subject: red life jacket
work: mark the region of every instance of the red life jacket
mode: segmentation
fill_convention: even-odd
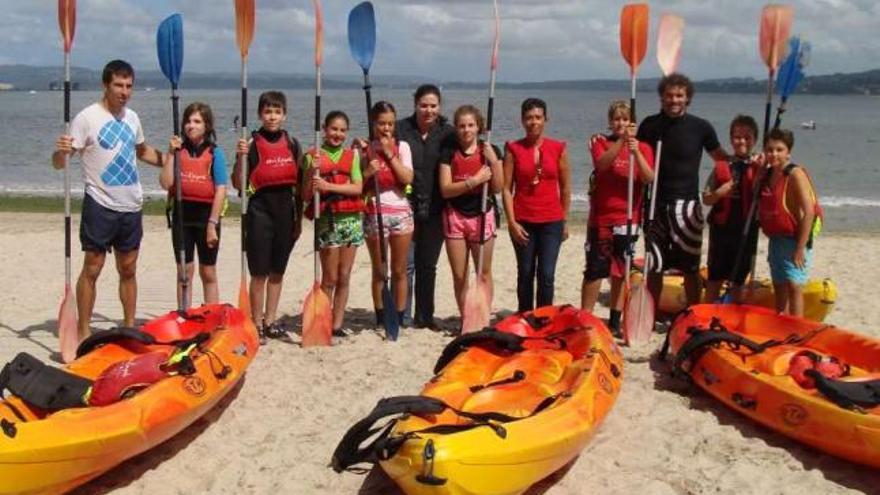
[[[565,150],[565,142],[544,138],[540,146],[540,172],[534,157],[534,146],[529,146],[524,139],[506,142],[506,147],[514,156],[514,178],[515,184],[514,213],[517,221],[540,223],[559,221],[564,219],[561,201],[561,192],[559,186],[559,161]]]
[[[792,172],[798,165],[791,163],[784,168],[783,177],[774,184],[765,184],[761,189],[758,207],[759,218],[762,230],[768,236],[781,236],[792,237],[796,235],[798,221],[785,205],[785,200],[788,182]],[[811,177],[804,169],[810,185],[816,219],[821,223],[824,219],[824,214],[819,203]]]
[[[749,163],[742,172],[739,180],[740,196],[740,203],[742,214],[741,218],[745,219],[748,214],[751,202],[752,186],[754,178],[754,169]],[[709,222],[716,225],[722,225],[726,224],[730,216],[730,212],[732,208],[733,200],[729,195],[720,199],[712,208],[708,217]],[[725,160],[715,161],[714,174],[716,188],[734,178],[731,169],[731,164]]]
[[[372,143],[367,155],[367,160],[377,159],[380,163],[378,172],[365,181],[364,188],[365,193],[372,194],[376,191],[374,181],[378,179],[379,190],[384,191],[396,188],[403,189],[404,185],[397,178],[390,164],[381,149],[381,145],[377,139]],[[394,155],[399,155],[399,144],[395,139],[394,146]]]
[[[355,152],[350,149],[343,149],[339,162],[334,162],[325,151],[320,154],[321,159],[319,171],[321,178],[333,184],[350,184]],[[335,213],[357,213],[363,211],[364,207],[363,199],[358,196],[333,194],[321,196],[321,213],[328,211]],[[311,202],[305,212],[308,219],[314,219],[314,202]],[[314,150],[310,150],[309,154],[314,157]]]
[[[843,363],[837,358],[833,356],[822,356],[810,351],[800,351],[791,358],[788,374],[802,387],[808,389],[815,389],[815,381],[810,377],[805,374],[807,370],[815,370],[827,378],[836,379],[849,374],[849,366]]]
[[[267,140],[258,131],[252,134],[258,157],[257,165],[250,171],[249,182],[256,191],[268,186],[295,186],[298,181],[298,165],[290,145],[290,139],[286,131],[281,131],[283,136],[274,143]]]
[[[212,204],[214,199],[215,189],[212,173],[212,168],[214,156],[213,147],[209,146],[199,156],[194,157],[184,148],[179,153],[179,161],[182,189],[182,200]],[[177,189],[173,185],[169,190],[169,197],[173,197]]]

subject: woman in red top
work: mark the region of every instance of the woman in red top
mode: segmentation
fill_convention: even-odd
[[[504,181],[502,192],[505,212],[508,222],[508,228],[517,257],[517,294],[519,311],[531,310],[536,306],[534,298],[534,282],[537,274],[537,307],[553,304],[555,268],[561,244],[568,236],[566,220],[570,202],[570,172],[565,143],[544,136],[544,130],[547,120],[546,102],[536,98],[528,98],[521,105],[521,121],[526,134],[521,140],[507,142],[503,169]]]
[[[636,139],[636,125],[630,119],[630,107],[625,101],[613,101],[609,107],[608,118],[611,136],[597,135],[590,139],[590,150],[595,170],[590,187],[590,211],[588,225],[587,241],[585,245],[586,265],[582,287],[581,308],[593,312],[603,278],[611,277],[611,294],[609,326],[613,334],[619,333],[620,319],[624,301],[621,287],[625,273],[625,257],[629,242],[635,244],[640,216],[643,185],[653,181],[653,154],[649,145]],[[627,200],[629,180],[629,159],[631,152],[635,158],[631,237],[627,239]]]

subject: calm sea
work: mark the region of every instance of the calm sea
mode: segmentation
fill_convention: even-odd
[[[795,95],[785,116],[784,126],[795,129],[795,160],[808,166],[817,185],[826,211],[828,229],[839,231],[880,231],[880,98],[864,96]],[[55,138],[62,130],[62,94],[58,92],[0,92],[0,193],[20,193],[55,195],[62,193],[62,175],[48,165]],[[549,102],[549,135],[568,141],[575,180],[573,209],[587,211],[586,180],[591,169],[585,142],[589,135],[606,130],[605,113],[609,101],[628,95],[593,91],[549,90],[538,91],[502,90],[497,93],[493,139],[497,142],[520,137],[519,104],[525,97],[538,96]],[[697,94],[689,111],[711,121],[728,150],[727,125],[736,113],[750,113],[761,123],[764,105],[762,95]],[[138,90],[130,105],[140,116],[149,142],[164,149],[171,129],[170,91],[160,88],[152,91]],[[193,100],[206,101],[214,109],[219,142],[229,155],[235,142],[234,119],[239,112],[239,90],[183,90],[181,94],[181,108]],[[307,89],[286,91],[290,102],[288,128],[308,146],[312,143],[313,93]],[[324,92],[323,110],[342,109],[352,117],[352,135],[365,135],[364,94],[358,90],[337,90]],[[462,103],[486,104],[486,91],[450,90],[444,92],[444,107],[448,115]],[[375,89],[373,100],[387,99],[396,105],[401,116],[412,111],[411,90]],[[141,179],[148,194],[160,195],[156,171],[148,166],[141,166]],[[639,115],[657,112],[659,102],[655,93],[638,94]],[[101,96],[95,92],[74,92],[71,109],[74,114]],[[249,123],[255,124],[257,90],[251,90]],[[81,194],[78,163],[74,160],[75,188]],[[704,157],[701,184],[712,163]],[[815,121],[815,130],[801,129],[801,122]]]

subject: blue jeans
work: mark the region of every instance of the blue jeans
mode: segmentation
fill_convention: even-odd
[[[555,269],[562,241],[564,221],[537,223],[520,222],[521,226],[525,229],[529,236],[527,244],[521,245],[513,243],[517,261],[517,287],[518,311],[526,311],[542,306],[553,304],[555,279]],[[537,273],[537,301],[534,300],[534,284]]]

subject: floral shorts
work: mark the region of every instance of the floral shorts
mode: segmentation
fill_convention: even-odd
[[[318,230],[318,249],[353,246],[359,246],[363,244],[364,240],[364,235],[360,213],[348,213],[346,214],[324,215],[316,221],[316,227]]]
[[[398,212],[383,212],[382,216],[384,233],[384,237],[395,236],[399,236],[412,234],[414,230],[414,221],[411,211],[402,211]],[[363,228],[364,232],[367,237],[373,237],[378,236],[378,227],[375,213],[364,213]]]

